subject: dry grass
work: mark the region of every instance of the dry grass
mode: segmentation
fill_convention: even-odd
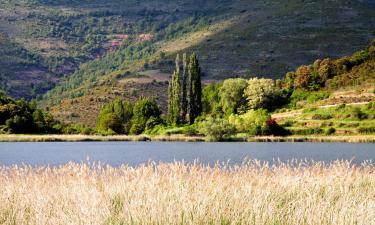
[[[0,142],[76,142],[99,141],[158,141],[169,141],[192,142],[201,142],[205,141],[205,137],[190,137],[183,135],[173,135],[169,136],[165,135],[152,136],[146,135],[139,135],[133,136],[123,135],[111,136],[89,135],[24,135],[8,134],[0,135]]]
[[[97,141],[153,141],[196,142],[202,142],[209,141],[209,138],[200,136],[170,135],[161,135],[153,136],[147,135],[129,136],[125,135],[111,136],[87,135],[30,135],[0,134],[0,142],[74,142]],[[375,143],[375,135],[353,135],[333,136],[313,135],[307,136],[291,135],[293,136],[279,137],[274,136],[238,137],[234,137],[227,140],[227,141],[238,142],[337,142],[360,143]]]
[[[303,136],[297,135],[291,135],[293,136],[279,137],[271,136],[267,136],[251,137],[247,139],[247,141],[252,142],[332,142],[353,143],[375,143],[375,135],[342,135],[344,136],[334,135],[330,136],[316,135]]]
[[[338,162],[328,165],[317,163],[307,165],[303,163],[285,164],[270,166],[253,161],[234,167],[222,166],[208,167],[196,164],[187,165],[182,163],[156,165],[152,163],[134,168],[124,166],[117,168],[97,165],[79,164],[70,164],[56,168],[38,168],[24,167],[0,168],[0,224],[207,224],[301,224],[335,224],[343,225],[350,224],[375,224],[375,165],[352,166],[347,162]]]

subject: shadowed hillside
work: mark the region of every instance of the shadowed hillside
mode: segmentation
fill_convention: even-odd
[[[18,61],[11,58],[1,61],[2,73],[2,87],[15,97],[35,97],[58,84],[57,91],[52,92],[53,98],[69,95],[78,96],[83,94],[76,90],[82,83],[84,88],[89,83],[111,73],[123,74],[128,71],[134,73],[143,70],[155,69],[171,73],[172,61],[176,52],[194,50],[198,52],[207,79],[220,79],[238,76],[256,76],[281,77],[285,72],[312,61],[317,58],[342,56],[363,48],[374,35],[375,20],[373,16],[375,9],[373,1],[344,0],[334,1],[293,0],[283,1],[278,0],[254,1],[235,0],[229,1],[217,0],[201,1],[191,0],[179,1],[126,1],[112,0],[108,1],[38,0],[1,0],[0,5],[0,31],[7,35],[10,41],[31,54],[38,60],[25,70]],[[113,56],[110,61],[100,61],[109,51]],[[68,77],[73,73],[75,78],[59,83],[60,77]],[[90,62],[74,72],[80,64],[97,58],[95,63]],[[131,54],[123,54],[123,50],[131,46],[128,50]]]

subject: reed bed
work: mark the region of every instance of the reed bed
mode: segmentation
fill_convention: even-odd
[[[273,166],[255,161],[249,161],[237,166],[228,166],[224,164],[209,167],[198,163],[188,164],[178,162],[167,164],[159,164],[151,163],[133,168],[125,165],[115,168],[98,164],[69,164],[54,168],[47,167],[33,168],[28,166],[0,167],[0,224],[152,224],[265,224],[269,225],[284,224],[312,225],[323,224],[336,224],[341,225],[354,224],[375,225],[375,166],[370,163],[355,167],[348,162],[339,161],[328,165],[319,162],[315,163],[292,162],[287,164],[279,163]]]

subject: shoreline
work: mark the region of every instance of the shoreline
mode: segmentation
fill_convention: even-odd
[[[113,136],[85,135],[22,135],[11,134],[7,135],[0,135],[0,142],[145,142],[149,141],[160,142],[209,142],[208,138],[200,136],[194,136],[176,135],[164,136],[160,135],[154,136],[147,135],[129,136],[125,135]],[[241,137],[230,138],[220,142],[311,142],[322,143],[326,142],[328,143],[332,142],[351,143],[375,143],[375,135],[359,135],[337,136],[319,136],[315,135],[307,136],[302,136],[295,135],[291,136],[280,137],[272,136]]]

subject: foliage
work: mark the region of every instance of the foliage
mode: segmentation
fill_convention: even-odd
[[[318,91],[314,92],[306,91],[299,89],[295,89],[289,99],[289,107],[294,108],[298,108],[304,105],[304,101],[308,103],[312,103],[328,98],[330,95],[330,93],[326,91]],[[303,105],[298,105],[301,104]]]
[[[222,107],[220,103],[220,91],[222,84],[223,83],[211,83],[209,84],[203,88],[202,93],[202,109],[203,113],[207,115],[211,115],[213,117],[220,117],[223,113]]]
[[[98,116],[96,129],[98,133],[103,134],[128,134],[131,126],[131,121],[133,114],[133,108],[132,104],[126,101],[120,100],[114,100],[114,101],[104,106],[101,110]]]
[[[235,127],[226,120],[224,119],[215,118],[209,117],[204,121],[200,123],[200,132],[204,134],[212,140],[215,141],[221,141],[229,137],[234,134],[235,134]]]
[[[239,78],[235,78],[237,79],[228,79],[224,80],[219,92],[220,98],[220,103],[222,107],[223,112],[227,115],[240,113],[246,111],[246,99],[244,96],[244,92],[248,85],[248,83],[245,79]]]
[[[188,80],[189,84],[188,99],[188,112],[187,114],[189,118],[189,124],[193,124],[196,118],[201,114],[202,110],[202,97],[201,76],[201,68],[200,68],[197,56],[194,52],[190,57],[190,59],[188,69],[188,76],[189,74]]]
[[[50,114],[38,109],[35,101],[31,102],[28,102],[22,99],[20,100],[15,100],[4,94],[5,93],[0,92],[0,124],[2,132],[19,133],[59,133],[62,131],[56,129],[59,122],[54,120]]]
[[[182,78],[180,68],[180,59],[179,54],[177,54],[175,62],[176,64],[176,68],[172,76],[172,80],[169,84],[168,89],[168,117],[169,123],[175,125],[179,124],[185,120],[185,118],[181,118],[182,110],[182,93],[185,92],[186,94],[186,90],[183,90],[181,85],[182,83]],[[186,84],[185,87],[186,89]]]
[[[136,102],[134,106],[133,111],[132,125],[130,131],[131,134],[140,134],[144,131],[145,131],[148,120],[150,124],[151,124],[151,120],[150,122],[149,119],[153,117],[153,126],[155,126],[155,120],[159,119],[161,114],[161,112],[155,100],[153,100],[146,98],[142,98]]]
[[[230,124],[234,125],[237,131],[238,132],[245,133],[249,133],[252,135],[259,135],[267,133],[268,129],[267,122],[270,118],[269,114],[266,110],[262,109],[258,109],[260,110],[250,110],[244,114],[242,115],[231,115],[228,120]]]
[[[358,133],[363,134],[375,134],[375,126],[363,126],[361,127],[360,127],[357,129]]]
[[[258,78],[253,78],[248,81],[248,85],[245,90],[244,93],[248,101],[248,105],[250,109],[257,109],[261,108],[268,109],[272,108],[272,104],[273,100],[278,93],[277,94],[278,91],[275,86],[275,82],[274,81],[270,79]]]
[[[346,86],[353,86],[375,81],[375,74],[373,69],[375,60],[375,46],[374,42],[366,49],[355,53],[351,56],[343,57],[335,60],[329,59],[317,60],[311,65],[305,65],[298,67],[296,71],[287,73],[283,81],[283,86],[288,89],[301,89],[309,91],[317,91],[323,88],[335,89]]]
[[[94,134],[94,131],[92,129],[87,127],[83,125],[77,124],[71,124],[64,126],[62,129],[62,133],[65,134],[78,134],[89,135]]]

